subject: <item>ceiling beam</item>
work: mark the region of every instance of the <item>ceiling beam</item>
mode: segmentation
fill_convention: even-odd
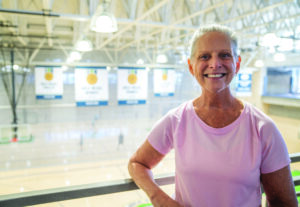
[[[53,28],[52,19],[46,16],[45,18],[46,32],[48,36],[52,36],[53,30]],[[52,9],[53,0],[43,0],[43,11],[48,11],[50,13]],[[51,48],[53,45],[53,40],[50,38],[48,38],[48,44]]]
[[[164,30],[166,30],[172,28],[174,25],[179,24],[190,19],[202,14],[206,13],[215,9],[216,8],[221,6],[225,4],[228,0],[227,0],[214,5],[204,9],[200,11],[196,11],[196,12],[187,16],[172,23],[172,24],[162,28],[162,29],[157,30],[147,35],[141,36],[141,38],[140,39],[136,39],[126,44],[119,48],[119,50],[122,50],[128,47],[129,47],[139,41],[143,40],[152,36],[158,34]],[[194,27],[193,30],[194,30],[198,27]]]
[[[28,66],[33,66],[37,65],[44,66],[50,65],[55,66],[60,66],[64,65],[73,66],[96,66],[103,65],[112,67],[121,66],[127,66],[128,68],[128,64],[122,64],[124,63],[119,64],[114,62],[113,63],[109,62],[91,62],[87,63],[83,62],[76,62],[72,63],[62,62],[44,61],[43,62],[39,61],[34,61]],[[143,66],[150,68],[167,68],[182,69],[182,65],[176,64],[149,64],[145,63]],[[141,67],[141,65],[134,63],[128,63],[133,67]]]
[[[255,15],[255,14],[264,12],[275,8],[288,3],[291,2],[295,1],[293,0],[287,0],[274,4],[254,10],[250,12],[245,13],[229,19],[221,22],[223,24],[227,24],[231,22],[233,22],[244,18],[251,15]]]
[[[21,44],[25,46],[26,44],[27,46],[27,42],[21,37],[17,37],[17,39]],[[14,34],[18,33],[18,28],[16,28],[8,27],[8,30]],[[0,20],[5,22],[6,21],[8,20],[6,19],[0,14]]]
[[[38,48],[35,49],[31,55],[29,59],[29,65],[31,63],[38,53],[40,49],[44,44],[46,40],[47,39],[43,39],[40,43],[38,47]]]
[[[120,1],[123,6],[123,7],[126,12],[128,18],[130,18],[130,7],[127,2],[129,2],[127,0],[125,1],[126,0],[122,0]]]
[[[112,63],[116,62],[106,48],[105,47],[104,51],[106,55],[111,62]]]
[[[238,21],[251,15],[259,14],[283,5],[294,1],[292,0],[285,0],[285,1],[278,3],[252,11],[248,12],[236,17],[230,18],[230,19],[219,22],[219,24],[227,24],[234,21]],[[262,24],[250,26],[245,26],[243,29],[236,31],[242,33],[246,30],[255,29],[253,28],[267,26],[271,23],[273,23],[283,21],[286,19],[295,18],[299,16],[300,16],[300,14],[296,14],[298,15],[293,15],[290,17],[284,17],[275,21],[269,22]],[[119,49],[125,49],[125,48],[133,44],[137,40],[135,40],[131,42],[131,44],[124,45],[124,46]],[[185,17],[184,19],[186,19],[190,18],[190,16],[194,16],[196,14],[192,14],[192,15]],[[202,13],[202,11],[198,11],[197,14]],[[181,37],[189,35],[188,33],[185,35],[181,36]],[[178,22],[184,21],[182,20],[178,20]],[[167,47],[166,51],[169,50]],[[216,5],[212,6],[215,7]],[[208,9],[207,7],[206,11]],[[158,33],[157,31],[156,35]]]
[[[136,23],[144,19],[154,12],[155,11],[156,11],[166,4],[169,0],[163,0],[158,3],[158,4],[154,6],[142,15],[137,18],[131,23],[127,25],[121,29],[116,33],[112,35],[113,36],[109,38],[100,45],[100,50],[103,46],[104,47],[109,43],[121,35],[125,32],[132,28]]]
[[[129,15],[130,13],[129,18],[130,19],[134,20],[138,15],[137,14],[137,9],[136,11],[137,5],[137,0],[131,0],[130,3],[131,1],[131,5],[129,5],[130,8]],[[143,2],[145,1],[141,0],[139,2],[139,4],[143,5],[145,3]]]

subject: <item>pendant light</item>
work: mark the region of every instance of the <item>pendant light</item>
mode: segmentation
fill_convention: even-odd
[[[92,18],[90,28],[93,31],[103,33],[112,33],[117,31],[118,29],[116,18],[114,16],[109,10],[110,2],[109,0],[104,0],[103,4],[97,8],[97,9],[94,16]]]

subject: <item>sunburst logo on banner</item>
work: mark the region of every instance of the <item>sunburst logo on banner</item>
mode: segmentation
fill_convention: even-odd
[[[168,78],[168,69],[167,71],[166,69],[162,71],[162,80],[166,81]]]
[[[94,69],[90,69],[88,72],[87,78],[87,82],[91,85],[93,85],[97,83],[98,79],[96,74],[96,70]]]
[[[132,85],[136,83],[138,78],[137,77],[136,73],[138,72],[135,70],[130,70],[128,77],[128,83],[132,84]]]
[[[45,80],[49,81],[53,80],[53,69],[51,68],[47,68],[44,76]]]

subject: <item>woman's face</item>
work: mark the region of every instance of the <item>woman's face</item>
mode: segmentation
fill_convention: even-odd
[[[191,60],[188,60],[189,67],[190,73],[194,76],[201,86],[203,90],[214,93],[218,93],[224,90],[229,90],[229,85],[232,80],[234,76],[239,70],[239,66],[238,57],[235,57],[233,51],[233,47],[230,39],[227,35],[220,32],[208,32],[200,37],[196,43],[196,47],[194,55]]]

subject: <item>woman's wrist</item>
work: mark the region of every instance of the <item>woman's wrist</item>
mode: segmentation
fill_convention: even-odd
[[[161,207],[166,206],[168,205],[164,205],[174,200],[169,196],[166,193],[160,189],[156,191],[150,196],[151,203],[156,207]]]

